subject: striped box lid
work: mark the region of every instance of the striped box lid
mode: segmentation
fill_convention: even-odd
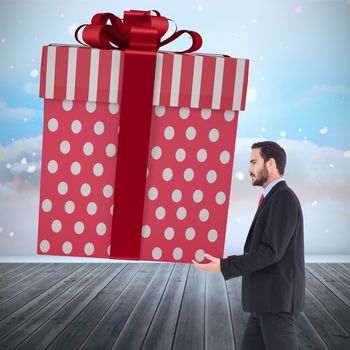
[[[227,110],[245,110],[249,63],[248,59],[235,58],[201,54],[177,54],[169,52],[157,52],[153,105],[158,106],[163,106],[220,109]],[[122,66],[124,52],[120,50],[108,50],[77,46],[52,44],[43,47],[40,84],[40,97],[47,99],[76,100],[100,102],[120,103],[121,89]]]

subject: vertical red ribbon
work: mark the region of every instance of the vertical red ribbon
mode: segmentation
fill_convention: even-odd
[[[201,36],[194,31],[184,30],[177,31],[164,41],[160,39],[168,31],[168,19],[162,16],[155,10],[156,16],[152,16],[150,11],[138,11],[132,10],[124,12],[124,21],[110,13],[100,13],[93,16],[91,24],[79,26],[75,33],[75,37],[78,42],[84,45],[78,38],[78,33],[81,28],[85,27],[83,31],[83,39],[89,46],[105,49],[113,49],[117,46],[124,50],[122,72],[122,92],[120,108],[120,123],[117,152],[118,152],[114,193],[114,210],[112,222],[111,247],[110,258],[133,259],[138,260],[140,256],[140,250],[148,155],[149,146],[156,61],[156,53],[159,48],[176,39],[184,33],[190,34],[193,43],[190,48],[181,52],[192,52],[198,50],[202,44]]]
[[[120,125],[118,141],[118,153],[114,193],[114,210],[112,226],[110,258],[139,259],[140,252],[142,221],[143,217],[146,176],[150,135],[154,81],[156,62],[156,52],[148,51],[138,51],[126,49],[124,56],[124,65],[122,87],[122,95],[120,107]]]

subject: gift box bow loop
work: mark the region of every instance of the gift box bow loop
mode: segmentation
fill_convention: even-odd
[[[78,27],[75,32],[75,37],[78,42],[83,45],[103,49],[113,49],[117,47],[121,49],[128,49],[152,51],[158,51],[159,48],[175,40],[185,33],[189,34],[192,40],[191,48],[177,53],[188,53],[198,50],[202,44],[202,39],[199,33],[189,30],[177,30],[165,40],[161,41],[161,38],[167,33],[169,26],[169,19],[160,15],[159,11],[154,11],[155,15],[150,14],[152,11],[147,11],[132,10],[125,11],[123,20],[111,13],[99,13],[94,15],[91,20],[91,24],[84,24]],[[82,28],[82,36],[84,43],[79,40],[78,35]]]

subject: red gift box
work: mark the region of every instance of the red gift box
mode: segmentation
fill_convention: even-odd
[[[249,61],[245,59],[190,53],[175,53],[131,47],[119,49],[61,45],[43,46],[40,86],[40,96],[44,98],[44,119],[38,241],[37,254],[179,262],[204,261],[204,251],[220,258],[223,254],[228,213],[238,116],[239,111],[245,109]],[[151,17],[149,12],[141,12]],[[128,16],[124,15],[124,25]]]

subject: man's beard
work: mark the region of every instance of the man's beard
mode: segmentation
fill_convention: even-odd
[[[266,181],[267,183],[267,179],[268,181],[269,175],[266,166],[264,165],[263,169],[260,171],[258,173],[255,179],[252,183],[253,186],[263,186]]]

